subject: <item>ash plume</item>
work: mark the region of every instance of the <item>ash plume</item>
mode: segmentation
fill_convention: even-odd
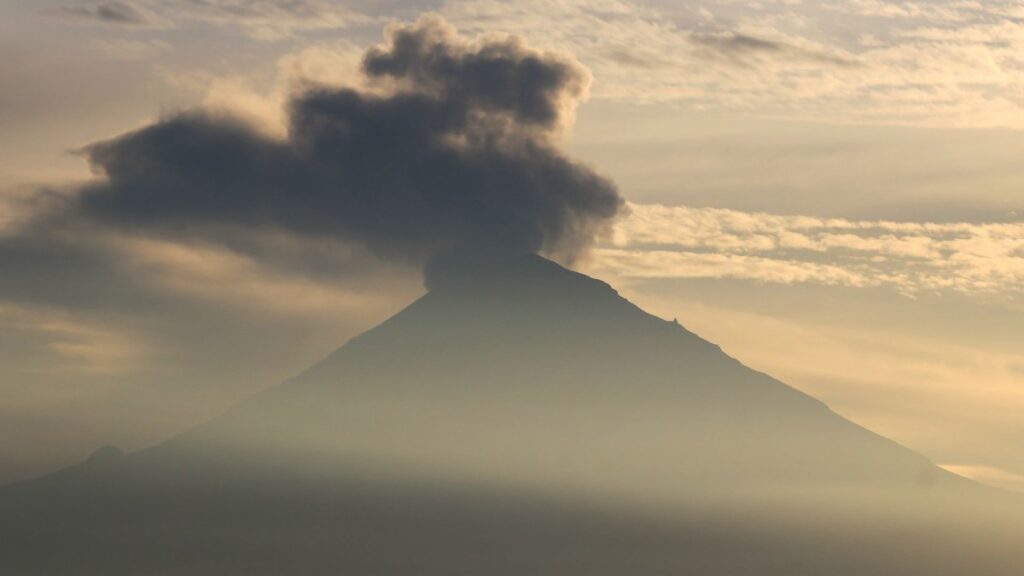
[[[202,231],[216,227],[275,228],[302,235],[325,236],[361,244],[382,258],[423,263],[436,253],[467,246],[486,253],[541,252],[569,260],[586,248],[598,231],[621,209],[623,203],[613,183],[566,156],[558,144],[578,102],[585,97],[590,74],[572,58],[533,49],[515,37],[464,40],[441,18],[429,15],[412,24],[390,28],[384,43],[367,51],[362,64],[367,89],[315,87],[293,97],[288,106],[288,132],[284,138],[272,138],[241,122],[201,112],[183,113],[85,149],[92,167],[107,178],[81,189],[75,208],[92,220],[127,228]]]

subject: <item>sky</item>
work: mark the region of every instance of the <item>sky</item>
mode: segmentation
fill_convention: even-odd
[[[369,232],[359,223],[379,215],[362,212],[335,228],[317,215],[317,180],[295,193],[313,209],[293,211],[261,184],[275,181],[282,166],[335,179],[318,124],[325,109],[348,120],[413,112],[414,126],[439,116],[410,108],[389,89],[445,90],[485,128],[458,126],[459,141],[471,148],[494,134],[507,145],[478,157],[516,164],[540,155],[540,195],[577,217],[568,228],[558,218],[542,221],[546,252],[607,281],[644,309],[683,324],[745,362],[823,400],[837,412],[924,454],[940,465],[990,484],[1024,490],[1024,297],[1024,3],[1017,1],[533,1],[447,1],[207,0],[63,2],[8,0],[0,9],[0,324],[0,483],[24,478],[78,461],[103,444],[141,449],[227,410],[237,400],[294,375],[422,294],[421,260],[398,257],[441,241],[432,230],[473,220],[449,209],[423,225]],[[391,43],[400,29],[442,36],[456,47],[497,46],[508,58],[540,59],[542,101],[509,109],[515,125],[500,122],[486,95],[461,86],[429,85],[402,65]],[[255,198],[271,211],[198,211],[188,195],[166,202],[162,186],[190,185],[224,168],[224,147],[246,158],[244,185],[225,197],[235,203]],[[362,160],[370,187],[417,164],[388,164],[389,142]],[[180,129],[187,144],[163,145]],[[378,56],[376,68],[361,68],[367,54]],[[124,190],[151,190],[137,202]]]

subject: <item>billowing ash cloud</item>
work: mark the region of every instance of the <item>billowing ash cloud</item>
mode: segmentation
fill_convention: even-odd
[[[415,24],[391,29],[385,43],[366,52],[363,69],[370,87],[366,90],[317,88],[290,101],[288,137],[277,140],[233,120],[199,113],[179,114],[142,129],[86,148],[89,161],[107,180],[81,190],[78,207],[89,217],[118,226],[198,231],[221,226],[274,227],[306,235],[322,235],[362,244],[382,257],[418,261],[448,247],[471,246],[496,251],[531,251],[571,257],[590,242],[596,231],[621,209],[622,202],[612,183],[562,154],[557,137],[570,122],[575,104],[585,95],[590,75],[572,59],[531,49],[518,39],[463,40],[438,17],[424,17]]]

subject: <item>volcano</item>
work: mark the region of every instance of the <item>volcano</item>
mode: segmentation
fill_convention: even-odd
[[[0,490],[0,565],[14,574],[622,574],[1009,574],[1024,556],[1013,541],[1017,501],[938,468],[921,455],[856,425],[801,391],[745,366],[679,324],[654,317],[629,302],[608,285],[533,254],[498,258],[440,261],[427,270],[428,293],[382,324],[352,340],[309,370],[160,445],[128,455],[108,447],[78,466]],[[992,529],[980,542],[973,528],[981,521]]]

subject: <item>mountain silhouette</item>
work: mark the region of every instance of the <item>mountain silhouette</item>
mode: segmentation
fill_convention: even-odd
[[[750,370],[686,329],[643,312],[605,284],[535,255],[450,264],[444,272],[428,270],[429,293],[384,323],[358,337],[303,374],[175,442],[218,442],[249,450],[302,446],[341,451],[367,465],[404,463],[428,473],[484,474],[499,471],[505,479],[628,484],[630,475],[658,475],[672,492],[682,483],[706,483],[717,487],[757,485],[838,487],[844,485],[922,488],[958,480],[917,454],[845,420],[814,399],[763,374]],[[647,493],[659,487],[648,478],[643,487]],[[599,478],[591,478],[595,469],[605,469]]]
[[[922,456],[840,417],[821,402],[727,356],[721,349],[680,326],[645,313],[606,284],[535,255],[441,258],[428,267],[426,295],[291,380],[251,397],[223,415],[148,450],[126,455],[108,446],[79,466],[0,490],[0,564],[19,574],[663,574],[1002,574],[1023,557],[1011,540],[1017,502],[947,472]],[[993,529],[981,542],[970,529],[978,521]]]

